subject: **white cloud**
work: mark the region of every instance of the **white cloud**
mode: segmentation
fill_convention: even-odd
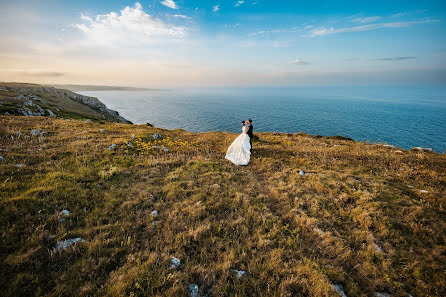
[[[123,44],[140,43],[148,43],[152,42],[156,39],[169,37],[170,38],[180,38],[186,35],[186,29],[182,27],[167,24],[167,23],[146,13],[140,3],[136,2],[134,7],[127,6],[118,13],[112,12],[102,15],[98,15],[94,18],[85,15],[81,15],[81,19],[86,22],[79,24],[72,25],[81,31],[86,35],[90,42],[99,44],[108,45],[115,43]]]
[[[351,22],[360,23],[369,23],[374,22],[381,19],[381,17],[379,16],[373,16],[369,17],[362,17],[352,19]]]
[[[431,19],[426,19],[417,21],[399,22],[392,22],[384,23],[370,24],[353,27],[341,28],[320,28],[312,30],[308,36],[311,37],[327,35],[334,34],[350,32],[356,32],[367,31],[385,28],[396,28],[411,27],[412,25],[439,22],[439,20]]]
[[[171,15],[172,17],[184,19],[190,19],[191,17],[185,15],[177,14],[175,15]]]
[[[245,1],[237,1],[237,2],[234,6],[234,7],[238,7],[242,5]]]
[[[414,56],[398,56],[396,57],[388,57],[375,59],[371,59],[371,61],[392,61],[390,62],[399,61],[415,59],[417,58]]]
[[[215,5],[216,6],[213,6],[212,10],[214,11],[212,12],[216,12],[219,11],[220,7],[220,5]]]
[[[161,3],[161,4],[172,9],[178,9],[178,7],[174,1],[172,0],[164,0],[159,2]]]
[[[299,65],[305,66],[311,64],[308,62],[304,61],[300,59],[296,59],[292,61],[291,60],[290,64]]]

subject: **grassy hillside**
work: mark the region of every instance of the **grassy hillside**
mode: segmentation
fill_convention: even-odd
[[[200,296],[337,296],[334,285],[341,285],[347,296],[374,296],[378,292],[399,296],[446,296],[446,230],[445,216],[446,182],[446,155],[428,152],[405,151],[383,146],[301,134],[258,133],[259,139],[253,143],[252,163],[245,167],[234,166],[224,159],[225,149],[237,135],[223,132],[192,133],[181,130],[165,130],[143,126],[34,117],[2,117],[0,123],[0,187],[0,285],[4,296],[187,296],[189,285],[197,284]],[[85,240],[58,251],[54,250],[58,242],[75,237]],[[179,268],[169,268],[172,257],[180,259]],[[39,136],[29,136],[32,129],[46,132]],[[163,139],[154,140],[152,136],[156,131]],[[69,216],[59,214],[61,210],[69,210]],[[243,276],[233,270],[246,271]]]

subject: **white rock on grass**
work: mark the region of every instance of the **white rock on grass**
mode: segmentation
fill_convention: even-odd
[[[425,190],[419,190],[420,193],[429,193],[429,191]]]
[[[66,209],[63,210],[58,213],[62,216],[69,216],[70,212]]]
[[[84,121],[87,123],[91,123],[92,122],[91,119],[88,119]]]
[[[414,150],[417,150],[423,152],[433,152],[433,149],[431,148],[415,147]]]
[[[175,269],[179,267],[181,263],[180,259],[176,258],[177,257],[172,257],[171,261],[170,262],[170,268],[175,268]]]
[[[153,133],[152,138],[156,140],[159,139],[163,138],[162,137],[161,135],[157,133]]]
[[[189,284],[188,291],[189,291],[189,295],[192,297],[198,297],[199,292],[199,288],[197,284]]]
[[[378,297],[391,297],[391,295],[387,293],[383,292],[375,292],[375,296]]]
[[[246,271],[240,270],[239,270],[233,269],[235,270],[231,270],[236,273],[236,277],[239,279],[246,275]]]
[[[16,164],[15,167],[20,168],[22,168],[26,166],[23,164]]]
[[[299,174],[302,176],[304,176],[306,174],[303,170],[299,170]]]
[[[165,152],[169,152],[169,149],[165,147],[160,148]]]
[[[39,131],[40,130],[34,129],[29,133],[33,136],[39,136],[43,133]]]
[[[322,236],[325,235],[325,232],[319,228],[314,228],[314,231],[320,235]]]
[[[134,134],[132,134],[131,137],[133,139],[135,139],[136,135]]]
[[[47,109],[47,114],[48,112],[49,116],[54,117],[52,116],[56,116],[56,114],[54,114],[54,112],[49,109]]]
[[[383,251],[381,247],[375,243],[374,242],[374,247],[377,252],[382,253],[383,253]]]
[[[100,133],[104,132],[104,129],[99,129],[99,132],[102,132]]]
[[[116,149],[117,145],[115,144],[113,144],[109,146],[108,150],[112,150]]]
[[[339,295],[343,297],[347,297],[344,291],[344,289],[342,285],[340,284],[334,284],[333,287]]]
[[[72,238],[74,239],[70,239],[59,241],[58,241],[56,246],[55,249],[56,251],[63,250],[68,248],[73,244],[80,242],[84,242],[85,240],[81,238]]]
[[[0,156],[0,161],[5,161],[5,158],[2,156]]]
[[[158,214],[157,210],[153,210],[151,213],[152,217],[153,215],[154,217],[158,215]]]

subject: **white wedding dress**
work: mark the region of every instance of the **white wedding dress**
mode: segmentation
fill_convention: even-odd
[[[226,154],[225,158],[230,161],[236,165],[247,165],[250,161],[250,157],[251,153],[250,151],[251,147],[250,142],[250,138],[248,134],[246,134],[247,126],[242,126],[242,132],[233,142],[229,147]]]

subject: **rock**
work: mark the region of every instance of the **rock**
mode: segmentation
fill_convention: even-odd
[[[236,273],[236,277],[239,279],[246,275],[246,271],[241,270],[237,270],[233,269],[235,270],[231,270]]]
[[[399,150],[395,150],[394,153],[399,153],[400,154],[405,153],[403,151]]]
[[[306,174],[303,170],[299,170],[299,174],[302,176],[304,176]]]
[[[381,292],[375,292],[375,296],[378,297],[391,297],[391,295],[387,293]]]
[[[164,147],[160,148],[165,152],[170,152],[168,148]]]
[[[15,167],[22,168],[26,166],[23,164],[16,164]]]
[[[9,115],[9,112],[5,112],[4,115]]]
[[[34,103],[30,100],[28,100],[24,102],[25,105],[30,106],[34,106]]]
[[[333,287],[339,295],[343,297],[347,297],[344,291],[344,289],[342,285],[340,284],[334,284]]]
[[[64,216],[69,216],[70,212],[67,210],[65,209],[61,211],[60,210],[59,215]]]
[[[92,122],[91,119],[88,119],[84,121],[87,123],[91,123]]]
[[[0,161],[5,161],[5,158],[2,156],[0,156]]]
[[[158,214],[157,210],[153,210],[151,213],[152,216],[156,217]]]
[[[109,146],[108,150],[113,150],[117,148],[117,145],[115,144],[113,144]]]
[[[134,148],[133,144],[130,142],[127,143],[128,147]]]
[[[411,185],[407,185],[408,188],[413,188],[415,187]]]
[[[393,145],[384,144],[383,147],[386,147],[395,148]]]
[[[34,129],[29,133],[33,136],[39,136],[43,133],[39,131],[40,130]]]
[[[51,116],[56,116],[56,114],[49,109],[47,109],[47,113],[49,114],[49,116],[53,117]]]
[[[374,247],[377,252],[382,253],[383,253],[383,251],[381,247],[375,243],[374,242]]]
[[[158,221],[153,221],[151,224],[154,226],[160,222]]]
[[[71,245],[80,242],[84,242],[85,240],[81,238],[72,238],[74,239],[70,239],[59,241],[58,241],[56,246],[55,249],[57,251],[69,248]]]
[[[188,291],[189,291],[189,295],[192,297],[198,297],[199,295],[198,296],[199,292],[199,288],[198,285],[194,284],[189,284]]]
[[[318,234],[322,236],[325,235],[325,232],[319,228],[314,228],[314,231],[318,233]]]
[[[152,124],[148,123],[146,123],[148,127],[154,127]]]
[[[155,149],[159,149],[162,147],[158,146],[153,146],[150,148]]]
[[[102,132],[100,133],[104,132],[104,129],[99,129],[99,132]]]
[[[425,190],[419,190],[420,193],[429,193],[429,191]]]
[[[175,269],[179,267],[181,262],[180,259],[176,258],[177,257],[172,257],[171,261],[170,262],[170,268],[175,268]]]
[[[423,152],[434,152],[432,148],[415,147],[414,147],[412,150],[417,150]]]
[[[163,138],[162,137],[161,135],[157,133],[153,133],[152,138],[156,140],[159,139]]]
[[[132,134],[131,137],[133,139],[135,139],[136,135],[134,134]]]

